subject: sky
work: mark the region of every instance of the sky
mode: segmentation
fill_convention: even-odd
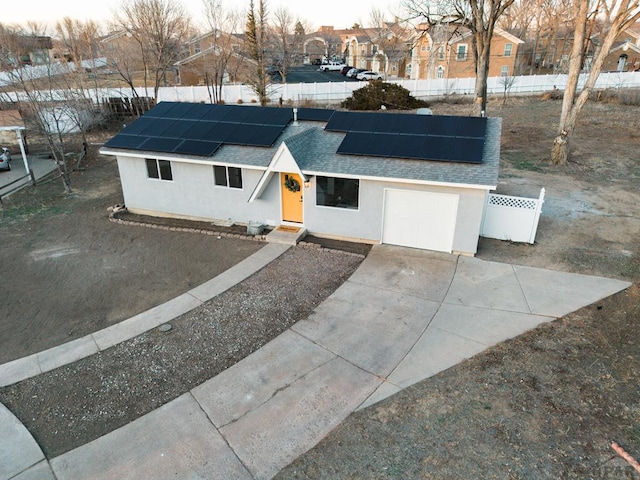
[[[2,0],[0,23],[25,25],[29,20],[52,25],[58,20],[67,17],[85,20],[108,21],[121,3],[121,0],[48,0]],[[267,0],[268,9],[272,11],[281,6],[285,7],[296,16],[305,19],[316,29],[323,25],[333,25],[336,29],[349,28],[355,23],[367,24],[371,8],[376,8],[384,12],[396,11],[398,0]],[[202,17],[202,0],[182,0],[182,4],[191,12],[195,20]],[[226,8],[244,8],[249,5],[249,0],[221,0]],[[389,20],[394,17],[389,12]]]

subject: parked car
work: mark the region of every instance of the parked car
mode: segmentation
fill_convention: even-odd
[[[0,154],[0,170],[11,170],[11,156],[9,151],[7,147],[3,147]]]
[[[341,73],[342,75],[346,76],[347,72],[353,68],[355,67],[349,66],[347,65],[342,68]]]
[[[320,66],[320,70],[324,72],[329,71],[341,71],[344,66],[346,66],[346,65],[340,62],[329,62]]]
[[[312,61],[312,65],[316,65],[317,66],[322,65],[322,59],[318,58],[317,58]]]
[[[376,72],[370,71],[364,71],[357,74],[356,77],[359,80],[381,80],[383,79],[382,75]]]
[[[352,68],[352,69],[348,71],[346,76],[350,78],[356,78],[356,75],[362,72],[367,70],[364,69]]]

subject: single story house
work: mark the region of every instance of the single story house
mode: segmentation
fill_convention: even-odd
[[[414,113],[360,112],[305,108],[290,108],[162,102],[120,132],[102,147],[101,153],[116,156],[126,206],[130,212],[146,215],[251,224],[295,227],[312,235],[372,243],[386,243],[424,249],[475,255],[487,196],[497,185],[500,152],[501,118],[489,118],[419,115]]]

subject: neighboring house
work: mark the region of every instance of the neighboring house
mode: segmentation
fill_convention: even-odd
[[[53,58],[53,43],[51,37],[47,36],[25,35],[14,33],[7,33],[3,39],[3,43],[2,47],[5,51],[3,53],[5,63],[4,67],[36,66],[41,65],[48,65]]]
[[[613,72],[617,71],[621,72],[636,71],[640,70],[640,24],[636,23],[628,28],[617,36],[612,47],[603,64],[602,71],[607,72]],[[594,37],[597,39],[597,35]]]
[[[116,156],[126,206],[132,212],[147,215],[249,224],[255,222],[274,227],[293,226],[318,236],[374,243],[386,243],[470,255],[475,254],[487,195],[497,184],[500,150],[501,120],[496,118],[432,116],[412,114],[370,113],[314,109],[301,109],[163,102],[104,144],[100,153]]]
[[[226,33],[218,30],[201,35],[188,42],[189,53],[187,57],[175,63],[177,79],[176,83],[183,86],[204,85],[212,83],[213,79],[223,79],[223,83],[241,81],[246,78],[251,65],[255,65],[255,61],[249,59],[245,53],[243,37]]]
[[[466,78],[475,76],[475,63],[472,50],[472,35],[471,31],[463,27],[451,25],[431,27],[424,25],[424,32],[417,41],[412,51],[410,71],[410,78],[415,79],[440,78]],[[496,26],[490,48],[491,54],[489,68],[489,77],[512,76],[516,74],[515,70],[518,47],[525,42],[502,29]]]

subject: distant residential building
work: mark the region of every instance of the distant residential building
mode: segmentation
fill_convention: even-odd
[[[6,63],[4,68],[14,68],[20,66],[27,66],[47,65],[53,58],[53,43],[51,37],[47,36],[24,35],[11,32],[3,32],[0,45],[0,49],[4,50],[3,57]]]
[[[472,50],[472,32],[467,28],[455,25],[437,26],[429,26],[423,25],[424,30],[417,40],[412,52],[408,76],[413,79],[444,78],[466,78],[475,76],[475,62]],[[490,50],[489,77],[512,76],[516,74],[516,60],[519,46],[525,42],[504,30],[496,27],[491,43]]]

